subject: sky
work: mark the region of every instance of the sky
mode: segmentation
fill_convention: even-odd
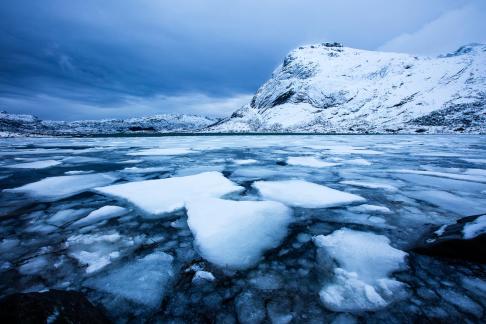
[[[338,41],[349,47],[433,56],[453,51],[462,45],[474,42],[486,44],[486,0],[342,0],[338,1],[318,0],[135,0],[1,0],[0,5],[0,109],[8,112],[33,114],[43,119],[66,120],[133,117],[165,113],[186,113],[225,117],[249,101],[260,85],[264,83],[290,50],[304,44]]]

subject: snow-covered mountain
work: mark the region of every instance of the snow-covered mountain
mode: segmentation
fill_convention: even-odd
[[[226,119],[209,128],[213,132],[295,132],[380,133],[447,133],[451,132],[486,133],[486,45],[475,44],[464,46],[453,53],[437,57],[421,57],[405,54],[370,51],[344,47],[337,42],[300,47],[292,51],[274,72],[271,78],[257,92],[251,101]]]
[[[218,119],[193,115],[182,115],[164,114],[146,117],[125,119],[86,120],[69,122],[63,121],[44,121],[34,116],[30,115],[9,114],[5,112],[0,112],[0,136],[33,135],[83,135],[133,133],[137,133],[141,132],[150,133],[183,132],[195,132],[217,122]]]

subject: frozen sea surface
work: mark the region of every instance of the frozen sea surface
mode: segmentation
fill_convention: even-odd
[[[486,213],[486,136],[196,136],[172,137],[53,139],[49,138],[1,139],[0,147],[0,296],[18,292],[44,291],[52,288],[81,291],[115,321],[138,318],[145,322],[292,323],[347,322],[486,322],[486,266],[416,255],[409,249],[430,226],[448,224],[468,215]],[[473,237],[485,232],[484,217],[465,229],[464,236]]]

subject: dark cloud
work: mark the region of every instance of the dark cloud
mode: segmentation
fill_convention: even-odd
[[[62,118],[69,119],[104,116],[140,115],[151,111],[204,112],[191,102],[195,98],[205,98],[210,102],[241,103],[238,99],[254,92],[263,81],[267,79],[289,50],[304,43],[337,40],[354,47],[374,49],[403,34],[412,34],[450,11],[456,10],[476,1],[470,0],[380,0],[310,1],[271,0],[263,1],[188,0],[172,1],[142,0],[135,1],[55,0],[34,1],[28,0],[3,0],[0,4],[0,102],[9,111],[35,112],[43,118],[60,118],[59,107],[63,107]],[[187,110],[179,103],[176,107],[159,98],[180,98],[187,97]],[[208,113],[221,114],[223,105],[231,112],[231,107],[222,104],[219,109],[201,103]],[[152,103],[152,110],[146,107]]]

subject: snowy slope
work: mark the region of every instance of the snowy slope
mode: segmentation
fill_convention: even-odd
[[[150,133],[179,132],[195,132],[212,124],[218,121],[217,119],[192,115],[181,115],[165,114],[139,118],[121,119],[90,120],[66,122],[64,121],[43,121],[32,115],[27,115],[9,114],[5,112],[0,112],[0,137],[18,136],[27,135],[78,135],[101,134],[134,133],[141,132]]]
[[[414,56],[406,54],[378,52],[347,48],[335,42],[301,47],[292,51],[274,72],[271,78],[257,92],[250,103],[238,110],[230,117],[209,129],[216,132],[238,131],[340,132],[345,133],[394,132],[460,132],[477,133],[486,131],[486,45],[466,45],[453,53],[435,58]]]

